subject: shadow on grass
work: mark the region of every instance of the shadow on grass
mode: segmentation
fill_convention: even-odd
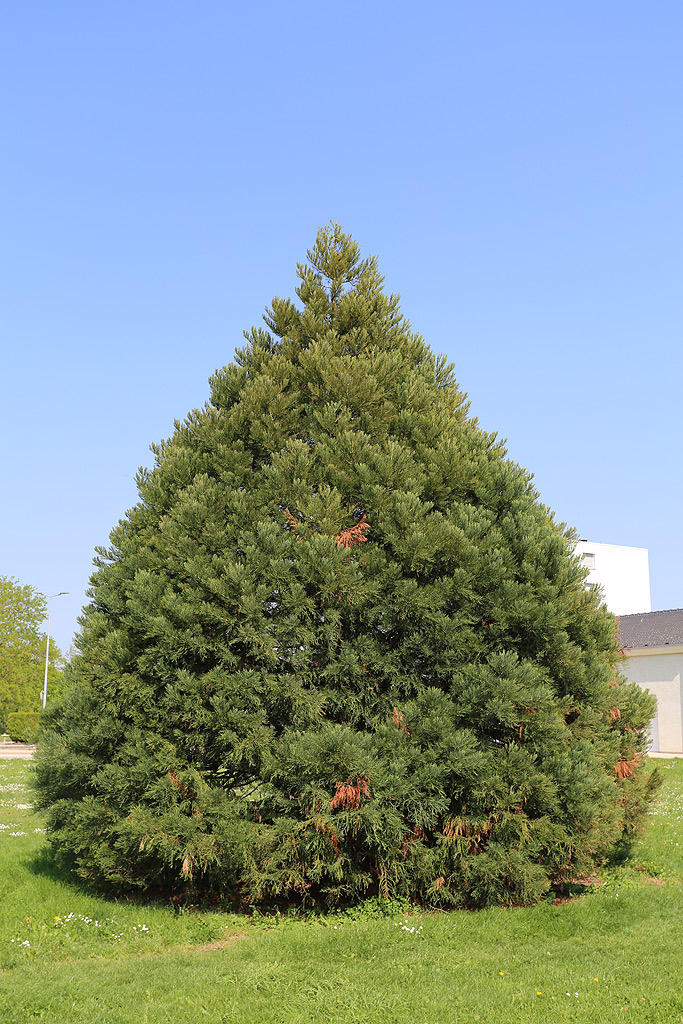
[[[285,919],[301,921],[319,920],[329,918],[336,920],[357,921],[369,919],[395,918],[424,909],[405,898],[393,898],[374,895],[360,901],[331,908],[314,907],[302,908],[294,902],[284,900],[246,906],[232,894],[211,894],[186,891],[171,892],[145,890],[124,892],[114,892],[98,886],[81,877],[67,857],[47,843],[38,850],[22,859],[22,867],[34,876],[48,880],[75,895],[90,897],[111,905],[159,908],[180,916],[193,913],[214,912],[229,914],[267,928]]]
[[[67,887],[78,893],[101,898],[107,898],[107,894],[96,891],[94,887],[87,885],[84,880],[79,877],[73,868],[50,844],[46,844],[37,851],[22,858],[21,865],[32,874]]]
[[[159,907],[178,912],[179,902],[167,894],[145,891],[124,893],[108,891],[79,876],[72,863],[62,854],[48,843],[35,852],[23,858],[21,864],[29,873],[65,888],[75,895],[90,897],[112,905],[134,905],[142,907]],[[184,905],[185,912],[192,908],[188,905]],[[202,909],[197,905],[194,909]]]
[[[352,920],[375,919],[398,916],[427,909],[405,898],[393,898],[374,895],[358,902],[329,907],[315,906],[304,908],[290,901],[283,900],[247,906],[230,894],[211,894],[186,891],[171,892],[146,890],[122,892],[114,892],[98,886],[81,877],[67,857],[51,845],[47,844],[23,860],[23,866],[31,873],[67,888],[75,894],[98,899],[110,904],[161,908],[176,914],[211,911],[228,913],[247,919],[257,919],[265,925],[269,919],[291,918],[299,920],[331,917]],[[604,883],[596,874],[553,887],[539,903],[563,904],[576,901],[595,892]]]

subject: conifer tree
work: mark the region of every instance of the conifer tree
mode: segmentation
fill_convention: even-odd
[[[397,296],[384,294],[378,267],[338,225],[319,231],[306,265],[298,265],[298,302],[277,297],[230,364],[212,376],[210,402],[178,423],[171,438],[153,447],[155,466],[138,474],[139,502],[112,531],[110,546],[99,551],[67,695],[46,716],[36,779],[52,842],[72,859],[82,876],[109,887],[211,891],[246,904],[281,899],[334,903],[374,893],[401,894],[433,904],[474,906],[534,902],[553,885],[582,875],[635,831],[655,784],[642,759],[654,700],[619,675],[614,618],[599,603],[573,553],[573,537],[540,502],[529,475],[508,459],[500,439],[480,428],[443,357],[436,357],[400,313]]]

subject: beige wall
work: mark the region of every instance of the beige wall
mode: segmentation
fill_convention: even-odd
[[[658,713],[653,722],[651,736],[653,752],[683,753],[683,645],[634,649],[626,652],[627,657],[622,665],[623,671],[629,678],[654,694],[658,702]]]

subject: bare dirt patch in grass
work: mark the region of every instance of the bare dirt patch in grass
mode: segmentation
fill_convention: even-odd
[[[240,932],[230,933],[210,942],[195,946],[187,945],[180,947],[173,947],[177,950],[185,952],[204,953],[212,952],[232,947],[239,941],[246,939],[249,935],[245,930]]]
[[[226,950],[234,946],[240,941],[252,937],[246,930],[225,935],[209,942],[198,944],[186,943],[170,945],[164,948],[146,949],[137,950],[135,955],[137,959],[148,961],[164,961],[175,956],[185,956],[195,954],[204,954]]]
[[[573,902],[579,899],[587,893],[602,885],[604,881],[594,874],[572,880],[563,892],[552,900],[553,905],[556,906]]]

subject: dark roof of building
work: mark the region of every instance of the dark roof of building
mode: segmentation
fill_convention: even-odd
[[[683,644],[683,609],[674,609],[659,611],[619,616],[619,625],[621,644],[626,649],[633,648],[656,647]]]

